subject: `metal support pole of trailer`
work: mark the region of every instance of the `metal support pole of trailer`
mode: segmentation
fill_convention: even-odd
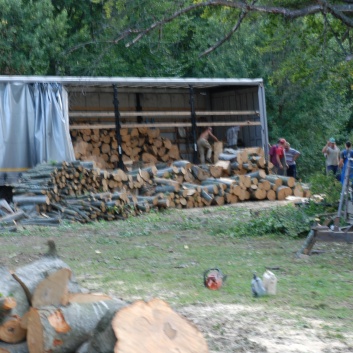
[[[351,164],[353,161],[353,159],[348,157],[347,155],[347,160],[344,172],[344,178],[341,192],[339,205],[337,215],[334,221],[334,229],[335,231],[339,230],[339,225],[343,207],[345,204],[345,213],[346,211],[345,220],[347,216],[347,209],[349,194],[349,184],[351,172]]]
[[[264,87],[263,83],[262,83],[258,85],[258,93],[259,111],[260,113],[261,131],[262,146],[264,150],[266,162],[268,162],[269,156],[269,144],[268,146],[269,141],[267,124],[266,105]]]
[[[198,152],[197,143],[196,124],[196,116],[194,102],[194,93],[193,86],[189,85],[190,99],[191,119],[192,128],[193,148],[193,163],[196,164],[197,164],[198,160]]]
[[[125,170],[125,168],[122,157],[122,140],[120,131],[121,127],[120,122],[120,113],[119,109],[118,92],[117,86],[114,83],[113,87],[114,91],[114,100],[113,100],[115,116],[116,136],[117,141],[118,145],[118,156],[119,154],[118,167],[120,169]]]

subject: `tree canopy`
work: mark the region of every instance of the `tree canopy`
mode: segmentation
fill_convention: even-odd
[[[2,35],[0,39],[0,66],[2,74],[43,75],[76,75],[180,77],[263,77],[265,84],[270,136],[272,142],[283,135],[294,147],[302,152],[300,165],[304,166],[302,173],[307,175],[323,168],[324,164],[321,149],[329,137],[335,136],[341,146],[350,137],[353,124],[352,105],[353,55],[353,0],[249,0],[245,1],[231,0],[90,0],[0,0],[0,26]]]

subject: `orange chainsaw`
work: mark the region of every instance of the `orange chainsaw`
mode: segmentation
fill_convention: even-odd
[[[204,283],[205,287],[211,290],[217,290],[222,287],[228,275],[224,275],[220,269],[216,268],[211,268],[213,269],[209,269],[204,272]]]

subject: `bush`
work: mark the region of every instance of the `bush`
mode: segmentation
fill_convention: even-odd
[[[277,235],[284,235],[292,237],[299,237],[306,236],[310,229],[312,222],[312,218],[306,214],[303,208],[298,208],[292,205],[288,205],[286,206],[278,207],[258,212],[253,212],[251,219],[247,222],[238,222],[232,230],[233,236],[248,236],[252,235],[257,236],[270,235],[268,234]]]

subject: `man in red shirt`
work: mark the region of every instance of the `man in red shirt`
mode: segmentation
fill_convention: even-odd
[[[272,146],[270,149],[270,160],[273,165],[273,169],[272,170],[275,174],[282,175],[286,175],[286,171],[288,167],[286,162],[285,153],[285,147],[286,141],[284,138],[280,138],[277,144]]]

